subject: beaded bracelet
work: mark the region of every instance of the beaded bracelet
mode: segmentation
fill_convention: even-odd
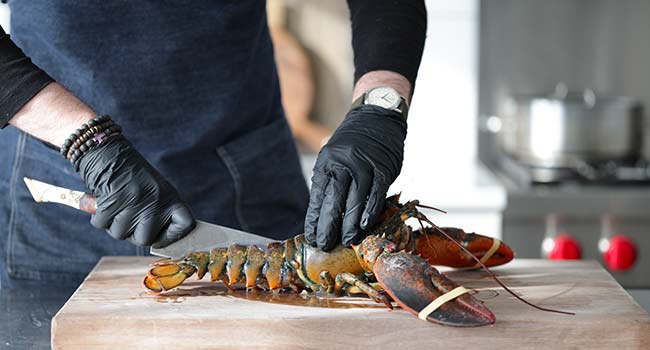
[[[83,125],[67,138],[61,148],[60,152],[63,157],[69,160],[77,172],[78,171],[79,161],[82,155],[95,146],[101,143],[109,136],[114,134],[121,133],[122,128],[113,122],[109,116],[105,115],[100,115],[91,120]]]
[[[66,156],[67,159],[70,159],[71,156],[75,151],[77,149],[88,140],[95,134],[102,130],[105,130],[113,126],[114,124],[112,120],[109,120],[99,125],[93,126],[86,128],[86,131],[74,141],[70,147]]]
[[[89,128],[94,126],[107,120],[111,117],[104,115],[98,115],[87,123],[85,123],[65,140],[63,144],[60,149],[60,153],[64,158],[68,159],[68,153],[70,148],[76,139],[86,132]]]

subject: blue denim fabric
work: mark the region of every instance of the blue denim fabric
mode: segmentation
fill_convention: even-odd
[[[109,114],[123,126],[125,134],[137,148],[177,189],[199,219],[282,239],[301,232],[308,199],[307,187],[301,171],[295,145],[282,110],[279,87],[263,1],[136,1],[12,0],[12,38],[34,62],[96,111]],[[6,287],[12,279],[65,280],[78,281],[102,255],[128,255],[145,253],[128,243],[110,239],[105,233],[90,226],[88,215],[54,204],[34,204],[21,179],[27,176],[58,185],[83,190],[84,186],[67,162],[39,141],[12,128],[6,128],[0,135],[0,193],[4,194],[0,200],[0,282]]]

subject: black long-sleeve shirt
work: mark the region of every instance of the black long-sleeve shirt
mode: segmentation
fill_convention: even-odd
[[[52,78],[32,63],[30,59],[11,41],[9,35],[8,36],[0,26],[0,127],[4,127],[13,116],[35,95],[53,80]]]
[[[427,15],[424,0],[348,0],[351,15],[355,71],[355,82],[365,73],[376,70],[390,70],[401,74],[407,78],[413,87],[418,72],[425,40],[427,24]]]
[[[402,74],[414,85],[419,67],[425,39],[427,22],[424,0],[348,0],[351,15],[355,70],[355,82],[365,73],[376,70],[388,70]],[[4,127],[13,116],[35,95],[53,80],[49,75],[37,67],[10,39],[0,26],[0,127]]]

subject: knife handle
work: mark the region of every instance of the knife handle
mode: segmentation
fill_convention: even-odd
[[[86,193],[80,198],[79,203],[79,209],[92,215],[96,214],[96,199],[92,194]]]

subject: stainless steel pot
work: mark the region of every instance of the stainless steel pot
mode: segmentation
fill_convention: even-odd
[[[500,119],[501,129],[498,133],[499,144],[504,151],[525,164],[544,167],[574,167],[579,163],[586,163],[609,161],[634,161],[640,155],[643,138],[643,116],[640,106],[630,97],[597,97],[590,89],[580,93],[569,93],[559,85],[555,93],[549,96],[518,96],[513,98]]]

